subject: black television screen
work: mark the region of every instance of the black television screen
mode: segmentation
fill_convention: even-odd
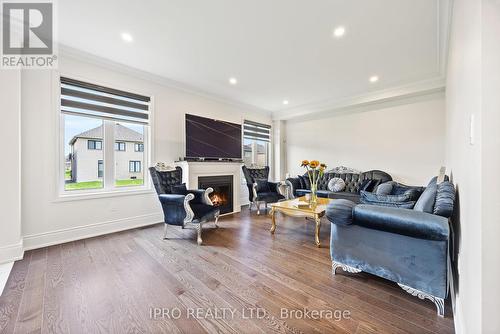
[[[242,155],[242,134],[241,125],[224,121],[216,120],[198,116],[186,114],[186,158],[220,158],[241,159]]]

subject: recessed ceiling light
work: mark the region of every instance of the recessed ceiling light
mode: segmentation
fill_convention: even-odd
[[[372,75],[369,79],[370,82],[373,83],[377,82],[379,79],[379,77],[375,75],[373,77]]]
[[[289,103],[289,101],[287,100],[283,100],[283,102],[281,102],[285,105],[288,105]]]
[[[345,32],[345,27],[341,26],[340,26],[336,28],[335,28],[333,33],[336,38],[340,38],[340,37],[344,36]]]
[[[122,40],[126,42],[132,42],[133,40],[133,39],[132,35],[126,32],[123,32],[121,35]]]
[[[232,85],[236,85],[238,82],[236,78],[232,77],[230,78],[229,79],[229,83]]]

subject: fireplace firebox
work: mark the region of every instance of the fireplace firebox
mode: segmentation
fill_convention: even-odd
[[[211,202],[220,208],[220,214],[233,213],[233,175],[224,175],[222,176],[208,176],[198,177],[198,189],[205,189],[209,187],[213,188],[214,190],[210,195]]]

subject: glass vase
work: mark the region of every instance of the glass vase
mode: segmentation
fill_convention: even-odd
[[[315,184],[311,184],[310,202],[311,207],[312,206],[315,206],[317,203],[317,185]]]

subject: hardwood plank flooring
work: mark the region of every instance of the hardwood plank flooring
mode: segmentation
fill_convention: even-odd
[[[219,230],[208,223],[203,233],[204,245],[200,247],[196,244],[196,230],[168,227],[169,240],[162,240],[163,224],[73,242],[26,252],[24,259],[15,263],[0,301],[0,333],[310,333],[454,333],[451,308],[447,302],[445,319],[437,316],[434,304],[411,296],[393,283],[365,273],[351,274],[340,272],[332,277],[329,250],[330,224],[323,219],[321,233],[322,249],[314,246],[314,224],[303,219],[277,215],[278,227],[275,235],[269,234],[270,220],[265,214],[258,216],[244,207],[242,213],[221,217]],[[303,310],[323,312],[320,318],[305,314]],[[339,317],[343,311],[349,312],[347,317]]]

